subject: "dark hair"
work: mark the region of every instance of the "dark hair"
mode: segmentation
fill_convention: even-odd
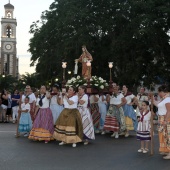
[[[54,83],[53,88],[55,88],[59,90],[60,88],[59,84],[55,84]]]
[[[143,101],[143,103],[144,103],[148,106],[149,106],[149,102],[147,101]]]
[[[129,88],[129,86],[124,84],[122,87],[125,86],[128,90]]]
[[[29,100],[31,99],[27,96],[24,98]]]
[[[86,87],[84,85],[80,85],[82,86],[79,86],[79,88],[86,90]]]
[[[6,90],[4,88],[1,93],[1,95],[4,95]]]
[[[74,86],[70,86],[69,88],[72,88],[75,93],[77,90],[78,89]]]
[[[162,85],[158,88],[158,92],[169,92],[170,91],[168,86],[166,85]]]

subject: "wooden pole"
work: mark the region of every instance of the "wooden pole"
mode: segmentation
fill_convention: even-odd
[[[153,96],[154,98],[153,93],[151,93],[151,149],[150,154],[153,155],[154,155],[154,127],[153,120],[154,116],[153,105]]]

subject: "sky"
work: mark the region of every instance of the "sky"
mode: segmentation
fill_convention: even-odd
[[[20,74],[24,74],[26,72],[31,73],[35,72],[35,67],[30,67],[30,61],[31,53],[30,55],[27,51],[29,47],[29,40],[32,36],[29,32],[30,24],[31,26],[32,22],[39,20],[42,12],[49,9],[50,4],[51,4],[55,1],[53,0],[10,0],[10,2],[14,7],[14,18],[18,19],[17,20],[17,56],[19,59],[19,72]],[[0,16],[1,18],[4,17],[5,13],[4,6],[5,4],[9,3],[9,0],[0,0]],[[0,33],[1,31],[1,26],[0,28]]]

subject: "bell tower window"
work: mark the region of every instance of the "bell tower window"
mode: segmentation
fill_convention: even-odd
[[[7,26],[6,33],[7,37],[10,38],[12,33],[12,30],[10,26]]]
[[[7,12],[7,18],[11,18],[12,17],[11,12]]]

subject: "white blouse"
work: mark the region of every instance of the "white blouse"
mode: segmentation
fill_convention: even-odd
[[[129,95],[125,97],[127,101],[126,105],[127,104],[129,104],[133,101],[131,100],[135,97],[132,93],[131,95]]]
[[[79,100],[83,100],[85,103],[81,105],[79,102],[78,106],[87,107],[88,105],[88,95],[86,94],[84,94],[82,98]]]
[[[99,98],[99,99],[98,103],[102,103],[106,104],[107,103],[106,100],[106,96],[105,95],[101,95]],[[104,97],[104,101],[103,102],[102,97]]]
[[[57,99],[60,97],[61,98],[63,97],[55,95],[51,97],[51,100],[50,105],[58,105]]]
[[[49,108],[49,105],[50,101],[46,96],[42,99],[42,104],[44,105],[40,106],[39,104],[40,98],[37,98],[37,100],[36,105],[40,107],[38,108]]]
[[[21,105],[21,110],[28,110],[29,113],[30,111],[30,104],[28,102],[27,104],[23,103]]]
[[[96,96],[99,100],[99,95],[90,95],[89,99],[90,103],[90,104],[97,103],[99,102],[97,101],[96,103],[94,100],[94,96]]]
[[[110,98],[110,104],[117,105],[121,104],[122,102],[122,98],[124,98],[123,94],[121,92],[119,95],[118,93],[116,97],[112,95]]]
[[[158,104],[158,115],[163,116],[164,114],[165,116],[167,112],[166,105],[168,103],[170,103],[170,97],[168,97],[166,98],[160,102]]]
[[[34,93],[30,93],[32,94],[28,95],[29,98],[29,102],[30,104],[34,102],[35,100],[36,102],[36,98]],[[22,103],[24,103],[25,98],[27,95],[22,95]]]
[[[149,121],[151,118],[151,112],[150,111],[144,116],[143,120],[145,121]],[[142,118],[141,112],[139,115],[141,119]],[[144,115],[145,113],[144,111],[142,114]]]
[[[78,96],[76,95],[74,96],[73,96],[70,98],[68,99],[74,102],[75,103],[71,105],[66,101],[68,100],[64,97],[63,101],[64,103],[64,108],[72,109],[77,108],[78,100]]]

